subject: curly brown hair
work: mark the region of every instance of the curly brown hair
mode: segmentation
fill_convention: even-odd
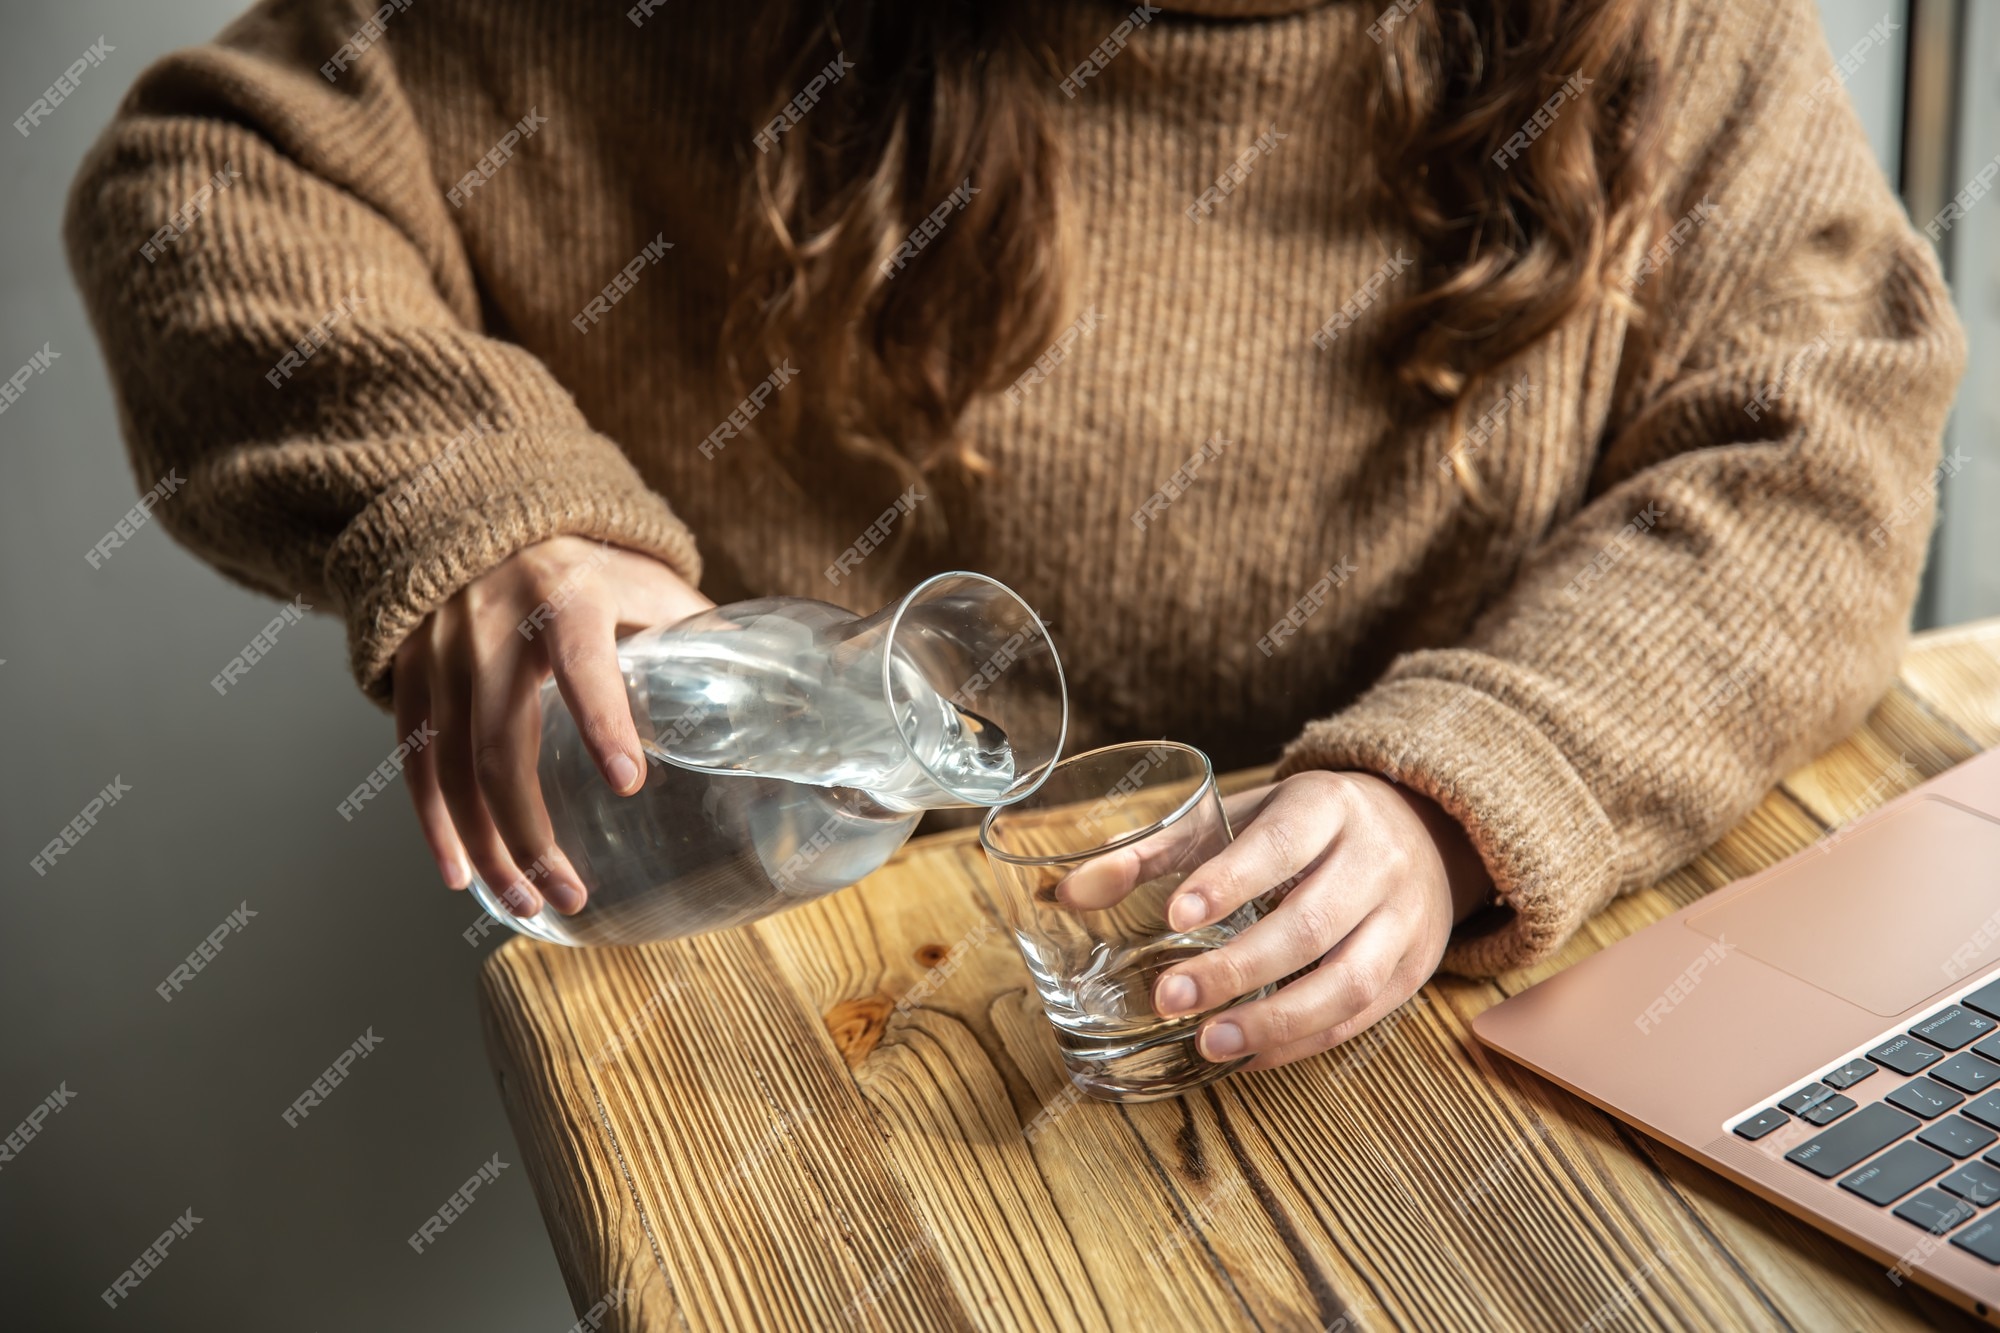
[[[789,356],[814,369],[768,413],[760,433],[781,458],[862,457],[911,482],[950,462],[976,472],[986,466],[955,432],[968,403],[1013,381],[1067,322],[1063,158],[1052,91],[1065,64],[1049,46],[1055,0],[746,0],[745,186],[721,365],[735,387]],[[1605,273],[1634,229],[1659,225],[1650,193],[1658,133],[1656,44],[1644,0],[1427,0],[1384,27],[1355,111],[1369,146],[1368,203],[1381,220],[1414,236],[1421,249],[1419,280],[1385,313],[1375,346],[1415,410],[1460,417],[1500,367],[1589,303],[1626,300]],[[896,282],[892,255],[922,218],[969,179],[978,189],[924,251],[925,282]],[[749,143],[817,73],[844,59],[868,74],[829,81],[820,103],[783,133]],[[1509,156],[1507,146],[1567,80],[1587,93],[1542,123],[1533,152]],[[1463,455],[1460,478],[1477,500],[1481,492]]]

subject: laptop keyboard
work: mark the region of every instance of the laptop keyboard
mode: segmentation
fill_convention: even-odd
[[[2000,980],[1995,980],[1927,1014],[1901,1032],[1886,1034],[1880,1043],[1729,1127],[1736,1135],[1753,1142],[1795,1121],[1823,1129],[1785,1154],[1786,1160],[1931,1235],[1942,1237],[1990,1265],[2000,1266],[2000,1137]],[[1886,1094],[1863,1105],[1845,1093],[1868,1082],[1861,1095]]]

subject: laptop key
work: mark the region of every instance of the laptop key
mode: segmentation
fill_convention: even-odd
[[[2000,1023],[1977,1012],[1954,1005],[1912,1026],[1910,1033],[1948,1051],[1955,1051],[1976,1039],[1994,1031]]]
[[[1831,1088],[1842,1091],[1871,1076],[1876,1072],[1875,1066],[1866,1059],[1859,1057],[1822,1076],[1820,1081]],[[1988,1039],[2000,1044],[2000,1032]]]
[[[1763,1110],[1739,1123],[1733,1127],[1733,1132],[1746,1140],[1753,1141],[1761,1138],[1789,1121],[1790,1117],[1776,1106]]]
[[[2000,1135],[1993,1130],[1968,1120],[1961,1115],[1952,1115],[1936,1120],[1917,1135],[1919,1141],[1959,1159],[1967,1158],[1991,1145]]]
[[[1831,1178],[1850,1170],[1865,1159],[1919,1127],[1921,1121],[1881,1102],[1875,1102],[1844,1118],[1786,1154],[1786,1158],[1823,1178]]]
[[[1972,1253],[1990,1265],[2000,1265],[2000,1222],[1990,1215],[1953,1233],[1951,1238],[1952,1244]]]
[[[1843,1095],[1835,1094],[1815,1104],[1802,1113],[1800,1118],[1815,1126],[1824,1126],[1853,1110],[1857,1104],[1854,1100]]]
[[[2000,1020],[2000,979],[1996,979],[1985,986],[1963,997],[1959,1003]]]
[[[1990,1060],[2000,1062],[2000,1031],[1985,1037],[1974,1043],[1970,1050]]]
[[[1941,1052],[1923,1042],[1899,1034],[1866,1053],[1867,1058],[1896,1072],[1907,1075],[1914,1074],[1942,1057]]]
[[[1969,1052],[1961,1052],[1937,1065],[1929,1071],[1928,1077],[1938,1080],[1967,1093],[1980,1092],[2000,1080],[2000,1065],[1981,1058]]]
[[[1962,1198],[1977,1207],[1984,1207],[2000,1201],[2000,1170],[1984,1162],[1967,1162],[1939,1182],[1940,1187]]]
[[[1926,1189],[1906,1200],[1894,1210],[1894,1216],[1919,1226],[1935,1235],[1942,1235],[1977,1215],[1973,1208],[1935,1189]]]
[[[1811,1107],[1833,1096],[1835,1091],[1821,1083],[1813,1082],[1777,1102],[1778,1107],[1794,1114],[1802,1114]]]
[[[2000,1091],[1986,1093],[1964,1107],[1963,1113],[1983,1123],[1996,1128],[2000,1128]]]
[[[1957,1106],[1965,1100],[1964,1094],[1925,1077],[1911,1080],[1888,1094],[1885,1100],[1925,1119],[1930,1119]]]
[[[1948,1157],[1912,1141],[1901,1143],[1840,1180],[1840,1186],[1879,1206],[1886,1206],[1949,1169],[1953,1163]]]

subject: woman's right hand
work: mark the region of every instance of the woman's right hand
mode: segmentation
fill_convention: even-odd
[[[517,916],[533,916],[545,899],[565,915],[581,910],[586,891],[574,868],[556,846],[535,768],[541,733],[539,687],[552,673],[598,769],[615,791],[630,796],[642,787],[646,764],[616,657],[615,640],[624,633],[678,621],[714,605],[665,565],[646,556],[574,537],[559,537],[525,548],[469,584],[424,620],[400,646],[393,663],[393,692],[398,736],[428,723],[438,737],[412,754],[403,769],[424,835],[450,889],[465,889],[474,870]]]

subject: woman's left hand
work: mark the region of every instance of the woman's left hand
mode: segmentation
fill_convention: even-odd
[[[1237,837],[1227,848],[1189,874],[1167,904],[1169,925],[1185,931],[1219,920],[1286,880],[1298,879],[1283,901],[1235,939],[1164,973],[1154,986],[1154,1008],[1165,1017],[1203,1011],[1276,982],[1316,962],[1317,966],[1273,994],[1223,1011],[1201,1025],[1197,1048],[1210,1061],[1225,1062],[1252,1055],[1251,1070],[1275,1067],[1327,1050],[1359,1032],[1406,1001],[1434,972],[1453,926],[1486,900],[1492,888],[1485,869],[1461,827],[1429,799],[1369,773],[1311,770],[1233,797],[1226,803]]]

